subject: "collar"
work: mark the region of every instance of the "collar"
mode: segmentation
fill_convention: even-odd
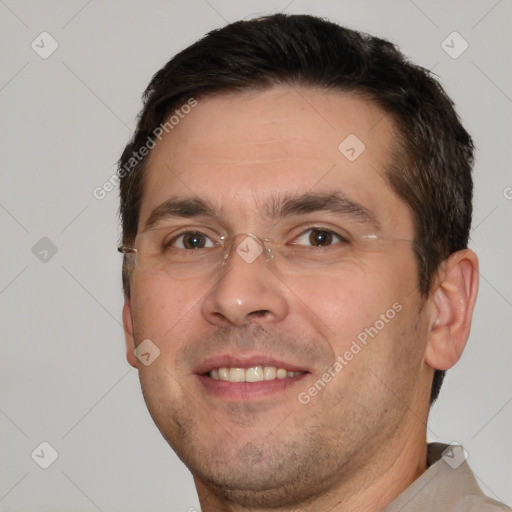
[[[455,508],[465,502],[472,508],[464,508],[464,510],[473,510],[471,504],[494,503],[499,506],[499,504],[485,497],[465,459],[463,448],[459,446],[436,443],[428,443],[427,448],[427,465],[428,469],[383,510],[383,512],[430,512],[440,510],[462,510]],[[508,508],[493,508],[489,510],[508,510]]]

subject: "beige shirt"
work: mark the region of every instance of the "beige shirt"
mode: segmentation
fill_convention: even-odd
[[[427,470],[381,512],[473,512],[496,511],[512,512],[510,508],[484,495],[465,459],[463,449],[458,446],[451,446],[439,443],[430,443],[427,447]]]

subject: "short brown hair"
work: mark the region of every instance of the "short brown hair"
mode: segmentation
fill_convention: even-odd
[[[192,98],[197,99],[214,93],[267,89],[278,84],[305,85],[332,91],[361,93],[375,102],[394,119],[399,132],[393,164],[387,171],[387,178],[394,191],[409,205],[415,225],[415,248],[419,271],[419,290],[423,297],[428,295],[433,275],[441,262],[452,253],[467,247],[472,217],[472,188],[473,144],[470,136],[461,124],[452,102],[438,82],[429,71],[408,61],[400,51],[388,41],[352,30],[313,16],[277,14],[247,21],[239,21],[214,31],[179,53],[154,75],[144,94],[144,104],[133,138],[126,147],[119,162],[120,194],[123,244],[131,245],[136,237],[143,190],[144,169],[147,158],[133,158],[140,148],[155,138],[154,131],[172,115],[172,111]],[[437,398],[445,372],[438,370],[435,374],[432,387],[431,403]],[[131,294],[129,269],[125,258],[123,269],[123,284],[126,295]]]

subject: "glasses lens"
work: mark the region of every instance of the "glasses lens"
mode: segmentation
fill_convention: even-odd
[[[170,226],[149,230],[139,235],[136,240],[137,256],[137,265],[141,270],[164,271],[174,278],[181,278],[200,277],[204,272],[215,268],[222,259],[223,249],[223,239],[214,233],[196,229],[179,230],[175,227]]]
[[[165,272],[174,279],[202,278],[215,272],[233,258],[240,258],[247,264],[252,264],[262,259],[268,262],[272,270],[284,275],[317,275],[321,273],[331,274],[338,268],[350,268],[376,257],[389,250],[389,246],[398,240],[339,227],[335,230],[321,227],[311,227],[295,233],[289,230],[287,235],[282,234],[276,238],[261,239],[251,234],[238,234],[232,237],[224,237],[212,230],[201,227],[184,229],[170,226],[149,230],[139,235],[136,242],[137,256],[137,264],[140,269]]]

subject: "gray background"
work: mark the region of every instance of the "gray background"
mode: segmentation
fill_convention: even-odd
[[[125,360],[121,313],[120,255],[115,250],[118,237],[117,190],[98,201],[91,193],[115,172],[115,163],[133,128],[141,93],[151,77],[171,56],[209,30],[244,17],[281,11],[322,15],[340,23],[391,39],[413,60],[439,75],[478,147],[475,175],[475,211],[471,245],[481,258],[481,287],[470,341],[459,365],[448,373],[439,403],[434,407],[429,424],[429,440],[458,441],[468,450],[470,464],[486,494],[512,504],[512,415],[511,338],[512,288],[510,266],[512,239],[511,113],[512,109],[511,37],[512,7],[511,0],[451,1],[400,0],[392,1],[270,1],[192,0],[187,2],[74,0],[70,1],[0,0],[0,28],[2,63],[0,70],[1,154],[0,223],[1,227],[0,306],[1,315],[0,430],[3,445],[0,461],[0,510],[5,511],[182,511],[199,506],[192,479],[153,424],[143,402],[136,373]],[[46,470],[37,465],[51,460],[50,449],[33,451],[45,440],[59,453],[56,461]],[[37,37],[46,30],[60,46],[45,60],[30,45],[35,40],[39,53],[52,48],[48,36]],[[470,46],[456,59],[446,53],[446,43],[457,53],[464,43],[458,36],[441,43],[456,30]]]

